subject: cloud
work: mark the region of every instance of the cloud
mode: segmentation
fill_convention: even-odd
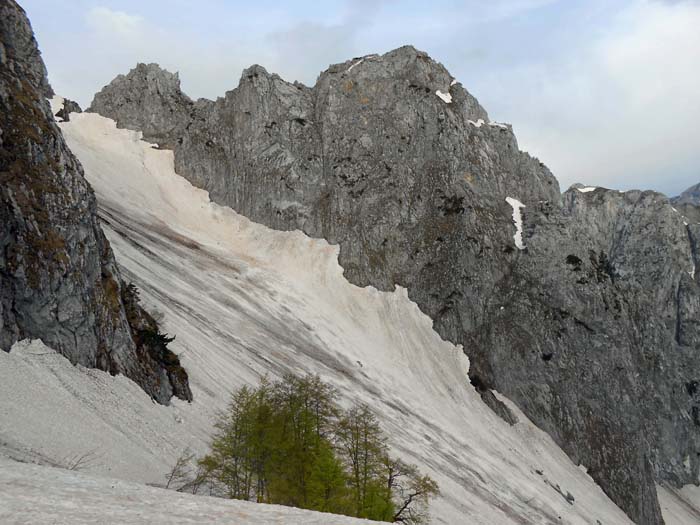
[[[352,42],[355,32],[355,28],[348,24],[326,25],[310,22],[302,22],[289,29],[269,34],[266,38],[273,50],[273,64],[274,70],[283,77],[290,80],[294,79],[313,84],[313,80],[320,71],[330,63],[349,58],[353,50]]]
[[[289,80],[299,80],[312,85],[318,74],[330,64],[344,61],[355,56],[363,46],[358,43],[359,35],[370,27],[378,13],[391,2],[372,0],[351,0],[345,4],[345,9],[338,21],[334,23],[320,23],[316,21],[302,20],[288,28],[269,33],[266,37],[266,42],[271,45],[273,67],[278,74]]]
[[[140,36],[145,27],[144,20],[141,16],[128,14],[124,12],[112,10],[106,7],[99,7],[91,8],[86,15],[86,21],[88,26],[96,32],[101,34],[105,33],[115,35],[121,38],[130,39]]]
[[[84,107],[89,105],[94,93],[120,73],[126,73],[139,62],[154,62],[171,71],[178,71],[182,73],[184,91],[192,93],[196,96],[214,96],[222,94],[236,85],[242,69],[251,64],[248,57],[256,56],[258,60],[265,60],[264,50],[257,49],[248,42],[237,42],[235,37],[228,38],[225,43],[197,30],[190,32],[188,27],[173,27],[173,20],[149,17],[99,6],[91,9],[84,14],[82,29],[83,33],[75,36],[74,40],[63,43],[60,67],[50,68],[50,75],[55,88],[67,96],[76,99]]]
[[[700,67],[700,2],[639,2],[619,13],[605,32],[582,50],[546,63],[531,62],[494,75],[480,85],[498,86],[498,97],[502,97],[499,114],[513,121],[522,147],[535,154],[551,167],[564,188],[576,181],[624,189],[635,187],[652,187],[671,193],[678,192],[691,181],[700,179],[700,153],[696,132],[697,124],[700,120]]]
[[[542,8],[558,2],[560,0],[491,0],[487,3],[480,0],[471,0],[464,6],[466,11],[482,20],[496,20],[513,17],[524,13],[524,12]]]

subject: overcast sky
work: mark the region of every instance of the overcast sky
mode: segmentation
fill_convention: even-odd
[[[20,0],[32,21],[54,90],[87,106],[94,93],[119,73],[125,73],[138,62],[157,62],[171,71],[179,71],[184,91],[192,97],[216,98],[237,85],[242,69],[257,62],[286,79],[312,84],[327,65],[369,53],[384,52],[409,43],[441,62],[484,105],[493,120],[512,123],[521,147],[550,166],[564,190],[575,181],[619,189],[654,189],[672,195],[700,181],[700,0],[474,0],[452,1],[330,0],[322,1],[147,0]]]

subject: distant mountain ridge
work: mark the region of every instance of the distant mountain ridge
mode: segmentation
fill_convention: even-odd
[[[679,195],[675,197],[671,198],[671,202],[675,204],[691,204],[695,206],[700,206],[700,182],[690,187],[684,191]]]
[[[434,320],[434,327],[445,339],[462,344],[471,361],[470,378],[487,400],[492,388],[511,398],[605,489],[606,493],[638,524],[662,524],[654,482],[697,483],[700,464],[700,352],[700,289],[694,277],[700,224],[685,224],[666,197],[654,192],[572,188],[562,195],[555,179],[542,163],[519,150],[510,126],[492,122],[480,104],[439,64],[409,45],[382,55],[371,55],[330,66],[312,87],[287,82],[257,65],[244,70],[239,86],[215,101],[190,99],[181,92],[178,77],[153,64],[141,64],[98,92],[89,110],[116,120],[119,126],[142,131],[146,139],[174,150],[176,171],[210,194],[214,201],[279,230],[297,229],[340,245],[340,262],[349,281],[390,291],[397,284],[408,288],[410,297]]]
[[[671,198],[671,202],[674,207],[684,218],[684,222],[695,223],[700,222],[700,183],[699,183],[689,188],[676,197]]]

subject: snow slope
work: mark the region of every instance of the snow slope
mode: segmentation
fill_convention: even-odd
[[[86,469],[129,479],[157,483],[164,483],[165,464],[175,459],[188,444],[201,451],[209,428],[209,412],[200,415],[185,402],[174,399],[170,408],[152,402],[139,386],[123,376],[113,377],[99,370],[72,366],[69,361],[37,340],[16,342],[10,353],[0,352],[0,453],[18,460],[61,465],[67,464],[86,454]],[[183,416],[186,412],[188,419],[188,430],[183,434]]]
[[[700,523],[700,487],[692,485],[688,485],[678,490],[665,487],[657,486],[657,492],[663,517],[667,525],[696,525]]]
[[[155,149],[140,139],[140,133],[117,129],[112,121],[93,114],[77,114],[61,126],[69,146],[82,163],[97,195],[106,232],[125,276],[139,286],[146,308],[162,313],[164,329],[178,337],[172,345],[188,371],[195,400],[190,404],[174,401],[172,408],[155,405],[128,380],[70,366],[62,357],[50,354],[36,356],[38,345],[20,345],[0,362],[0,440],[14,457],[62,459],[92,449],[98,458],[90,470],[124,479],[146,482],[162,482],[163,475],[186,445],[203,452],[215,412],[224,406],[231,390],[266,375],[275,376],[287,371],[316,373],[339,389],[343,403],[367,401],[378,414],[395,454],[417,465],[439,482],[442,494],[431,506],[434,523],[603,523],[607,524],[631,523],[581,468],[576,467],[552,441],[505,399],[520,422],[511,427],[486,407],[467,379],[468,361],[461,349],[438,338],[429,319],[409,300],[403,288],[389,294],[353,286],[343,278],[336,247],[296,232],[277,232],[251,222],[227,208],[210,203],[208,195],[174,173],[172,152]],[[21,400],[33,409],[25,414],[18,408]],[[567,491],[576,498],[572,503],[566,500]]]
[[[0,521],[3,525],[50,524],[56,525],[105,524],[135,525],[140,524],[228,524],[270,525],[277,524],[340,525],[371,525],[379,522],[358,519],[273,505],[261,505],[249,502],[183,494],[120,480],[90,476],[78,472],[5,461],[0,458]]]

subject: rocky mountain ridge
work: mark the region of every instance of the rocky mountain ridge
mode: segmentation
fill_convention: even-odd
[[[84,178],[82,168],[65,143],[47,99],[53,95],[42,59],[25,13],[14,1],[0,3],[0,348],[6,351],[19,339],[41,339],[67,357],[72,363],[125,375],[137,383],[158,402],[167,404],[173,395],[187,400],[191,399],[187,376],[178,359],[159,338],[157,322],[139,306],[134,290],[123,283],[111,249],[99,225],[94,193]],[[63,114],[78,110],[77,105],[63,104]]]
[[[679,195],[670,199],[673,204],[692,204],[698,206],[700,205],[700,183],[699,183],[688,188]]]
[[[442,66],[409,45],[381,56],[373,55],[335,64],[321,74],[314,88],[287,82],[256,65],[244,71],[239,86],[215,101],[193,101],[181,92],[178,77],[154,65],[141,64],[98,92],[89,110],[116,120],[119,126],[142,131],[146,139],[174,150],[176,171],[210,193],[212,200],[280,231],[297,229],[340,245],[340,262],[349,281],[386,290],[403,285],[445,339],[461,344],[471,361],[470,380],[488,398],[492,388],[512,398],[534,422],[549,433],[574,461],[583,464],[608,495],[638,524],[662,523],[654,482],[678,484],[698,483],[700,444],[700,354],[700,291],[695,280],[698,224],[688,224],[661,193],[575,187],[560,195],[557,181],[541,162],[519,151],[511,126],[490,122],[486,111]]]

